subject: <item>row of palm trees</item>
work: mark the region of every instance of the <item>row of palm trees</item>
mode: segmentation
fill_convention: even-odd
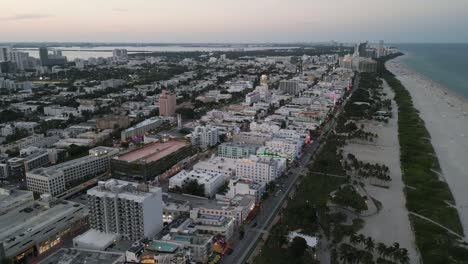
[[[351,139],[354,138],[363,139],[367,141],[373,142],[374,140],[374,139],[378,138],[378,134],[364,131],[365,130],[359,129],[355,131],[347,138]]]
[[[343,164],[344,170],[354,172],[354,174],[366,179],[371,179],[371,184],[373,180],[377,180],[381,184],[388,184],[391,180],[389,167],[383,164],[375,163],[375,164],[359,161],[353,154],[349,153],[347,156],[347,160],[344,160]],[[376,181],[372,183],[377,183]]]
[[[356,250],[364,250],[372,254],[377,253],[380,258],[387,261],[392,261],[396,263],[406,264],[410,262],[408,250],[404,248],[400,248],[400,246],[398,242],[393,243],[390,247],[385,244],[380,242],[376,243],[371,237],[367,237],[362,234],[356,235],[358,234],[352,234],[349,240],[352,246],[356,246],[361,248]],[[366,261],[361,263],[367,263]],[[358,261],[354,263],[359,263]]]

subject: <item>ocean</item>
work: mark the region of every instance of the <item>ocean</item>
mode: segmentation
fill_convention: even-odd
[[[468,99],[468,44],[393,44],[407,55],[403,61],[409,68],[454,92],[459,95]]]

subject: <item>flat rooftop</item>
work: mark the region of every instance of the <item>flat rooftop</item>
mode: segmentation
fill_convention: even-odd
[[[18,189],[9,190],[0,188],[0,215],[1,215],[6,212],[9,207],[12,206],[16,204],[22,204],[23,202],[27,202],[30,198],[32,201],[32,192],[23,190],[16,190]]]
[[[63,248],[58,251],[52,255],[38,263],[41,264],[84,264],[82,263],[91,264],[110,264],[125,263],[125,258],[123,253],[92,251],[76,249]]]
[[[116,159],[128,162],[142,162],[147,163],[157,161],[181,149],[187,145],[186,141],[176,140],[172,140],[167,142],[157,142],[148,144],[141,148],[130,151],[119,156]]]
[[[0,217],[0,241],[4,241],[6,249],[9,244],[14,243],[14,242],[18,236],[20,237],[24,236],[25,232],[32,233],[43,229],[44,227],[56,222],[65,217],[73,215],[73,213],[79,210],[82,211],[83,216],[88,214],[88,209],[83,205],[68,201],[60,201],[50,209],[43,203],[38,201],[31,205],[29,204],[17,208],[8,212]]]

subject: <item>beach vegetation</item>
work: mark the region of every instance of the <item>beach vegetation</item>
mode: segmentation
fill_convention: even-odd
[[[408,211],[425,217],[463,236],[463,230],[457,210],[454,206],[455,202],[447,184],[441,177],[441,171],[437,156],[431,143],[431,137],[419,115],[419,111],[414,106],[410,93],[404,86],[385,66],[385,62],[400,55],[396,54],[379,60],[378,69],[379,75],[388,83],[395,93],[395,100],[398,106],[398,127],[401,157],[400,155],[403,179],[405,184],[406,204]],[[420,217],[410,214],[410,220],[415,233],[416,241],[424,263],[468,263],[468,249],[461,244],[457,237],[440,227]]]

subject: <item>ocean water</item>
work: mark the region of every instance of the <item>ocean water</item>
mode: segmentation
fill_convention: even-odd
[[[459,95],[468,99],[468,44],[393,44],[397,47],[404,53],[407,54],[403,62],[412,70],[422,75],[443,86]]]

